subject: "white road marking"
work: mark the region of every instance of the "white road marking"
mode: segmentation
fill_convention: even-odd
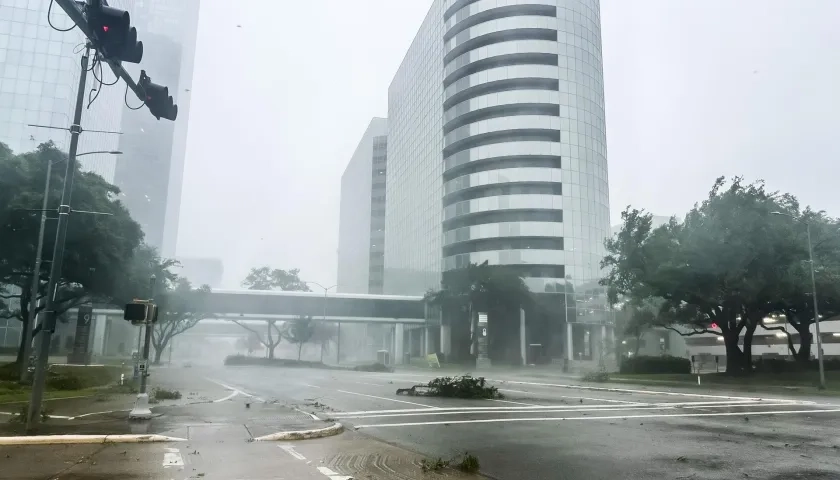
[[[215,399],[213,403],[219,403],[224,402],[233,398],[241,393],[240,391],[234,389],[234,391],[229,395],[225,397],[216,400]]]
[[[584,397],[576,396],[554,395],[556,397],[563,398],[580,399],[592,401],[599,401],[611,403],[632,404],[642,404],[641,402],[637,402],[622,400],[608,399],[600,398]],[[509,392],[526,394],[533,395],[538,395],[538,392],[530,392],[518,390],[505,389],[499,388],[498,390],[502,392]]]
[[[318,416],[312,413],[310,413],[295,407],[292,407],[292,408],[300,413],[304,414],[308,416],[314,420],[319,421],[317,420],[321,420]]]
[[[533,422],[538,421],[571,421],[631,419],[685,417],[710,417],[775,415],[798,414],[835,413],[840,412],[840,408],[836,409],[771,411],[703,413],[659,414],[604,416],[564,417],[505,418],[443,421],[423,422],[415,422],[384,424],[356,425],[355,429],[368,428],[380,428],[437,425],[445,425],[479,423]]]
[[[413,413],[455,411],[468,413],[473,412],[537,411],[553,409],[587,410],[592,409],[612,409],[622,407],[695,407],[714,405],[729,406],[778,405],[793,405],[788,402],[772,403],[749,401],[711,401],[707,402],[667,402],[655,403],[613,404],[575,405],[564,404],[520,406],[500,406],[448,407],[432,407],[421,409],[400,409],[372,410],[348,412],[334,412],[333,417],[344,417],[354,415],[385,414],[389,413],[402,414]],[[802,403],[802,405],[821,406],[816,404]],[[834,404],[829,406],[836,407]]]
[[[95,412],[77,415],[73,417],[70,417],[69,420],[73,420],[90,416],[107,414],[112,413],[124,411],[126,410],[110,410],[112,411],[107,411]]]
[[[604,412],[650,410],[673,410],[684,409],[699,410],[716,408],[745,407],[757,405],[753,404],[686,406],[666,406],[653,404],[644,406],[614,405],[602,406],[605,408],[584,408],[566,407],[546,409],[508,409],[456,411],[449,411],[431,410],[409,413],[370,414],[349,416],[337,414],[340,418],[349,419],[376,418],[399,417],[426,416],[459,415],[517,414],[585,412]],[[791,406],[786,403],[770,403],[761,405],[762,407],[777,406]],[[748,415],[751,411],[742,411],[741,414]]]
[[[505,400],[495,399],[489,399],[492,401],[504,403],[514,404],[526,406],[536,406],[538,405],[532,404]]]
[[[319,386],[305,383],[301,383],[301,385],[313,388],[317,388],[320,389],[321,387]]]
[[[585,390],[614,392],[653,395],[682,396],[685,397],[708,398],[735,400],[747,400],[760,401],[765,399],[757,397],[746,397],[690,393],[647,390],[639,390],[618,388],[586,386],[582,385],[556,384],[546,383],[517,381],[493,379],[486,379],[495,382],[504,382],[508,384],[528,385]],[[770,398],[766,400],[780,401],[784,399]],[[795,400],[789,400],[795,403]]]
[[[265,404],[265,400],[262,398],[249,393],[244,389],[225,384],[216,380],[211,379],[207,378],[206,380],[221,386],[226,389],[232,391],[237,392],[238,395],[243,395]]]
[[[178,448],[165,448],[166,452],[164,454],[162,465],[164,468],[175,467],[184,467],[184,462]]]
[[[418,403],[382,397],[371,395],[352,392],[341,390],[335,390],[342,393],[361,396],[400,403],[415,405],[428,408],[429,409],[438,409],[432,406]]]
[[[285,451],[290,455],[296,459],[305,461],[306,460],[305,456],[304,456],[295,450],[293,446],[287,445],[279,445],[279,447]]]
[[[383,384],[379,384],[363,382],[352,382],[352,383],[365,385],[381,387],[386,385]]]
[[[337,473],[326,467],[317,467],[320,472],[330,478],[330,480],[353,480],[351,476],[347,476],[341,475]]]

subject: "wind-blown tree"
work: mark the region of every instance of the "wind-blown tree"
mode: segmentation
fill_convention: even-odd
[[[290,324],[286,330],[284,336],[289,342],[298,346],[298,361],[300,361],[303,346],[312,339],[316,331],[316,323],[311,316],[299,316],[298,318],[290,322]]]
[[[531,306],[534,300],[529,289],[521,277],[505,266],[492,266],[486,261],[481,264],[471,264],[465,267],[445,272],[442,278],[442,289],[428,291],[425,296],[427,301],[442,308],[444,314],[449,316],[453,322],[453,329],[468,330],[470,346],[468,351],[472,355],[477,354],[478,334],[478,312],[487,312],[489,322],[494,324],[489,330],[489,343],[493,345],[495,338],[505,338],[502,333],[513,328],[514,324],[518,329],[519,309]]]
[[[163,353],[170,342],[174,337],[183,333],[197,325],[202,319],[211,318],[215,315],[205,307],[211,290],[208,285],[203,285],[195,289],[186,278],[178,277],[174,285],[170,285],[163,293],[155,296],[155,302],[158,306],[158,320],[154,325],[152,332],[152,344],[155,350],[154,364],[159,364]]]
[[[33,276],[39,277],[35,314],[43,309],[49,272],[49,261],[54,247],[56,220],[67,156],[48,141],[30,152],[14,156],[5,145],[0,144],[0,249],[0,283],[4,305],[0,307],[0,318],[16,318],[27,328]],[[143,233],[119,199],[119,189],[95,174],[76,170],[71,206],[73,210],[68,227],[61,277],[58,282],[56,309],[60,319],[65,311],[86,302],[107,302],[113,294],[113,287],[124,273],[135,249],[142,241]],[[34,267],[47,167],[53,164],[49,190],[48,217],[44,238],[43,262],[41,272],[34,272]],[[23,348],[22,344],[17,356],[20,363]]]
[[[309,342],[320,345],[320,361],[323,363],[324,354],[330,351],[329,344],[337,338],[338,330],[336,324],[322,321],[314,321],[314,332]]]
[[[623,225],[620,232],[606,242],[607,255],[601,263],[608,273],[601,283],[608,287],[611,303],[621,298],[634,302],[649,300],[662,301],[653,322],[687,336],[708,333],[723,337],[726,349],[727,373],[750,372],[753,334],[764,318],[778,309],[776,302],[786,294],[780,286],[789,278],[790,266],[801,260],[801,245],[795,245],[789,229],[781,228],[774,212],[798,211],[798,202],[790,195],[766,191],[762,182],[747,184],[737,177],[726,187],[723,178],[718,178],[707,199],[692,209],[681,224],[675,220],[654,230],[651,226],[652,215],[629,207],[622,215]],[[738,340],[744,334],[743,351]]]
[[[761,326],[766,329],[784,332],[787,338],[789,350],[797,361],[807,361],[811,355],[811,347],[814,339],[811,330],[815,318],[812,286],[810,274],[810,266],[807,247],[807,228],[810,226],[814,260],[814,281],[816,285],[819,313],[822,318],[829,318],[840,314],[840,221],[827,216],[822,212],[815,212],[808,209],[801,213],[796,211],[786,212],[789,216],[780,216],[775,219],[779,229],[787,229],[790,235],[791,250],[794,254],[794,260],[788,265],[783,277],[779,282],[770,306],[774,313],[784,316],[787,322],[799,335],[799,346],[795,347],[790,334],[784,326],[768,326],[762,322]]]
[[[299,269],[284,270],[280,269],[273,269],[266,266],[252,269],[241,285],[251,290],[272,290],[277,289],[287,291],[310,291],[309,286],[299,278]],[[236,324],[257,335],[260,343],[268,349],[268,358],[275,359],[275,350],[282,340],[287,328],[282,321],[278,327],[278,320],[270,318],[267,322],[265,336],[243,322],[233,320]]]
[[[264,267],[252,268],[248,275],[242,283],[242,286],[252,290],[272,290],[277,289],[287,291],[310,291],[308,285],[300,279],[299,275],[300,269],[294,269],[287,270],[277,269],[273,269],[265,265]]]

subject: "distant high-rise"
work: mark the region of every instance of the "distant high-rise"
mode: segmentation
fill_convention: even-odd
[[[134,111],[127,107],[123,109],[122,136],[119,147],[124,153],[115,175],[115,183],[122,189],[123,199],[133,217],[141,223],[146,234],[146,242],[158,248],[163,256],[174,257],[177,239],[190,106],[190,94],[193,72],[199,11],[199,0],[135,0],[131,11],[132,19],[144,44],[144,58],[141,65],[156,83],[166,85],[178,105],[178,119],[173,122],[155,120],[145,111]],[[132,72],[139,72],[138,67],[126,66]]]
[[[364,293],[381,294],[383,289],[385,230],[385,201],[387,150],[387,120],[382,118],[373,118],[357,147],[354,154],[342,176],[339,236],[338,267],[338,291],[345,293]]]

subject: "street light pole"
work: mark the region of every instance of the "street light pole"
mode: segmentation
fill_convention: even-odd
[[[818,388],[822,390],[826,388],[824,365],[822,343],[820,328],[820,319],[818,307],[818,300],[815,279],[815,268],[813,254],[813,247],[811,233],[811,226],[810,222],[806,220],[806,226],[810,272],[814,310],[814,319],[816,338],[817,354],[820,380]],[[770,214],[786,216],[796,220],[796,216],[783,212],[777,211]]]
[[[818,303],[815,279],[815,269],[813,255],[813,249],[811,235],[810,222],[806,224],[808,243],[808,247],[813,300],[814,304],[814,316],[815,330],[817,341],[816,340],[820,380],[819,388],[822,390],[826,388],[823,355],[822,342],[820,328],[820,318],[818,308]]]
[[[327,293],[331,289],[337,287],[337,285],[333,285],[329,287],[325,287],[317,282],[305,281],[303,283],[316,285],[324,290],[323,313],[322,311],[323,319],[323,323],[326,324]],[[340,321],[338,324],[337,349],[337,363],[340,363]],[[323,343],[321,349],[323,355]]]
[[[40,420],[42,402],[52,335],[56,324],[56,299],[58,283],[61,277],[64,252],[64,245],[68,227],[73,184],[76,168],[76,157],[79,139],[82,130],[81,121],[84,99],[84,95],[91,46],[87,44],[81,59],[81,68],[73,121],[70,127],[71,138],[60,204],[58,210],[58,222],[55,242],[46,294],[46,304],[44,310],[43,326],[40,332],[40,342],[33,383],[27,415],[26,431],[31,432],[37,425]]]

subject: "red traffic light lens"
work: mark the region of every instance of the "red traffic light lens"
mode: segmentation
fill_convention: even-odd
[[[719,326],[715,323],[712,323],[711,326],[712,329],[717,329],[718,327]]]
[[[108,32],[109,30],[109,26],[106,25],[102,27],[102,28],[104,32]]]

